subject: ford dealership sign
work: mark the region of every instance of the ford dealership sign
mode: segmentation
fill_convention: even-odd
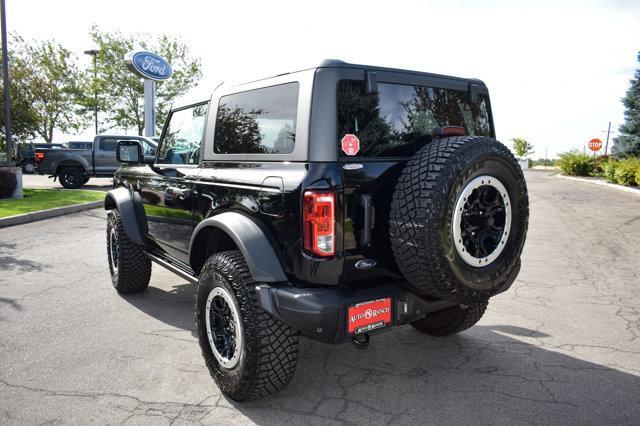
[[[151,52],[145,51],[130,51],[124,56],[125,63],[130,70],[143,78],[158,81],[166,80],[171,77],[172,73],[171,65],[163,58]]]

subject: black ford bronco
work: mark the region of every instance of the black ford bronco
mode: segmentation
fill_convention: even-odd
[[[472,327],[484,314],[490,297],[508,289],[517,276],[528,223],[528,195],[522,172],[510,151],[496,140],[487,87],[479,80],[344,63],[332,60],[313,68],[242,85],[217,89],[210,100],[171,109],[153,163],[146,162],[139,141],[118,141],[117,156],[122,165],[115,175],[114,188],[106,195],[108,263],[114,287],[121,293],[142,292],[149,284],[152,261],[197,285],[195,319],[201,350],[211,374],[223,393],[238,401],[274,394],[291,380],[296,365],[299,334],[326,343],[352,342],[365,348],[370,334],[406,323],[429,335],[446,336]]]

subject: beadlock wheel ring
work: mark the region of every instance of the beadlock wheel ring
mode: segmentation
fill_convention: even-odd
[[[216,286],[211,291],[208,296],[205,309],[206,328],[209,344],[216,359],[221,366],[228,369],[232,369],[239,363],[243,348],[243,331],[240,319],[240,313],[232,297],[226,289],[220,286]],[[222,278],[218,273],[214,273],[214,279],[217,284],[221,284]]]
[[[464,262],[473,267],[478,268],[488,266],[496,260],[505,248],[511,229],[512,210],[508,193],[504,185],[495,176],[483,175],[473,179],[465,185],[456,202],[452,219],[452,238],[457,253]]]
[[[108,250],[109,254],[109,258],[112,268],[112,275],[117,270],[118,266],[119,254],[119,250],[117,236],[115,228],[111,228],[109,235]]]

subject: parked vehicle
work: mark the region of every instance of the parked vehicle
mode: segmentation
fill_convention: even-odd
[[[65,146],[61,144],[47,143],[20,143],[16,144],[15,155],[15,164],[22,168],[22,172],[26,174],[35,174],[37,167],[37,157],[36,152],[42,152],[46,150],[56,150],[65,149]]]
[[[97,135],[94,140],[91,149],[67,149],[63,151],[55,151],[44,152],[39,160],[38,167],[38,173],[58,177],[61,185],[66,188],[78,188],[85,184],[91,177],[112,177],[119,166],[116,156],[116,145],[119,140],[134,140],[140,142],[145,155],[151,160],[155,154],[157,144],[150,139],[138,136],[106,135]]]
[[[72,149],[87,149],[91,150],[93,147],[93,142],[72,141],[71,141],[67,143],[67,148]]]
[[[211,100],[175,108],[169,113],[153,164],[145,164],[141,146],[135,141],[121,141],[117,153],[122,165],[114,177],[114,188],[106,195],[108,263],[114,287],[121,293],[141,292],[150,284],[151,260],[198,286],[195,307],[198,338],[206,365],[222,392],[238,401],[274,394],[290,381],[297,362],[298,334],[326,343],[352,342],[366,348],[370,334],[406,323],[431,336],[453,335],[474,325],[484,314],[490,297],[507,290],[517,276],[528,223],[528,196],[523,174],[511,152],[496,139],[487,87],[482,81],[325,60],[319,67],[215,91]]]

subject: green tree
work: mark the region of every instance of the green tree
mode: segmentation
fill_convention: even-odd
[[[173,100],[195,86],[201,76],[201,60],[191,56],[187,45],[167,35],[158,37],[150,34],[129,34],[102,31],[95,25],[91,29],[90,34],[99,51],[97,58],[97,77],[94,82],[91,70],[86,81],[90,82],[85,91],[86,96],[82,103],[88,111],[94,108],[94,90],[98,92],[98,108],[102,113],[102,125],[108,128],[117,127],[125,129],[135,128],[141,136],[144,129],[144,118],[143,99],[144,93],[143,80],[129,71],[124,63],[124,55],[135,48],[140,48],[154,52],[168,60],[174,70],[171,79],[157,83],[156,96],[156,120],[158,129],[161,129]]]
[[[640,156],[640,68],[635,71],[634,78],[630,80],[630,86],[625,96],[622,100],[625,110],[625,123],[620,126],[620,135],[614,139],[614,144],[612,148],[612,153],[616,156]],[[637,58],[640,63],[640,52],[638,52]]]
[[[83,114],[78,104],[83,75],[78,66],[76,57],[67,49],[55,41],[35,41],[28,44],[20,38],[21,42],[16,44],[16,51],[15,62],[22,68],[26,69],[26,89],[38,122],[36,133],[48,143],[53,142],[53,135],[55,130],[66,133],[76,131],[85,126],[87,122],[87,116]]]
[[[218,109],[216,116],[216,130],[215,134],[216,146],[216,153],[266,153],[265,147],[262,144],[262,138],[260,133],[260,129],[256,120],[263,112],[262,110],[245,111],[239,107],[232,109],[225,104]]]
[[[535,153],[533,145],[529,143],[526,139],[522,138],[511,138],[512,143],[514,152],[517,157],[522,158]]]
[[[20,49],[23,45],[22,39],[12,34],[9,43],[9,61],[10,97],[12,129],[14,142],[22,142],[31,139],[36,135],[38,126],[38,117],[34,108],[32,96],[29,90],[30,70],[22,60],[16,60],[13,50],[16,48]],[[4,152],[6,144],[6,136],[4,110],[4,98],[0,95],[0,149]],[[0,78],[0,94],[4,89],[3,82]],[[0,53],[0,60],[3,58]]]

